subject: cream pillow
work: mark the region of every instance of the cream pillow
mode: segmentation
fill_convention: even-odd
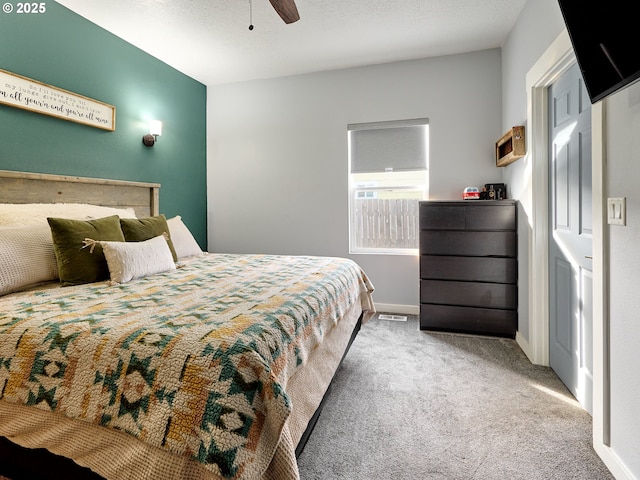
[[[0,227],[0,295],[19,290],[39,283],[57,280],[58,276],[57,266],[50,228],[45,221],[45,224],[36,226]]]
[[[125,283],[135,279],[162,272],[176,269],[172,254],[165,237],[161,235],[144,241],[136,242],[122,242],[100,241],[105,258],[109,269],[111,281],[117,283]]]
[[[116,215],[122,218],[136,218],[134,208],[117,208],[86,204],[67,203],[53,204],[43,204],[39,203],[25,204],[4,204],[0,203],[0,226],[18,226],[47,224],[47,217],[66,218],[80,220],[86,220],[99,218]]]
[[[178,259],[196,256],[204,254],[199,245],[186,225],[182,221],[181,216],[178,215],[167,220],[170,236]]]

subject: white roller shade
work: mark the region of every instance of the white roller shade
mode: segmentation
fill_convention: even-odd
[[[427,169],[428,143],[428,119],[415,119],[401,121],[366,123],[348,125],[350,151],[351,173],[359,173],[393,171],[422,170]]]

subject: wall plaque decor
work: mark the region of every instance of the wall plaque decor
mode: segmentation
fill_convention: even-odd
[[[111,131],[115,131],[115,107],[35,80],[0,69],[0,103],[98,128]]]

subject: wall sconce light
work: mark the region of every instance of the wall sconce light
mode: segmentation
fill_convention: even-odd
[[[150,147],[154,145],[158,138],[162,133],[162,122],[157,120],[153,120],[149,122],[149,133],[143,136],[142,141],[145,146]]]

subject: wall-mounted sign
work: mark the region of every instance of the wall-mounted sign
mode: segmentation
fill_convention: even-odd
[[[35,80],[0,69],[0,103],[75,122],[110,131],[115,131],[115,107]]]

